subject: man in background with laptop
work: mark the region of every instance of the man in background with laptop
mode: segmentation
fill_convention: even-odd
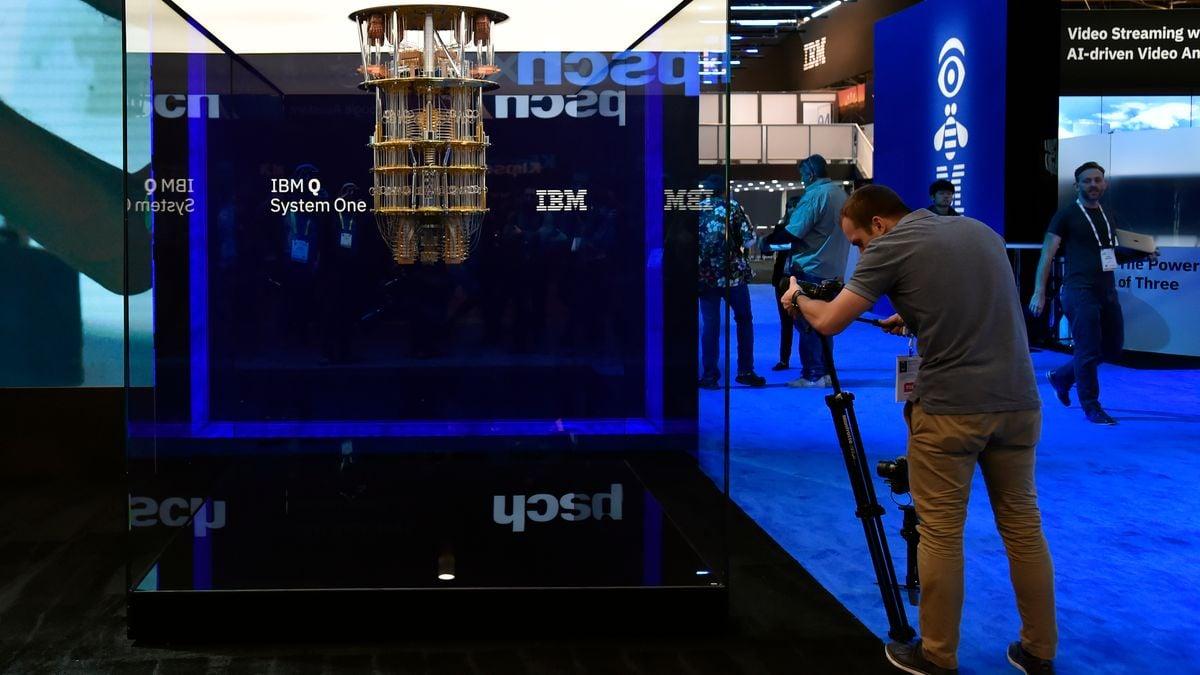
[[[1099,204],[1108,186],[1104,168],[1095,162],[1085,162],[1074,171],[1076,199],[1053,217],[1046,234],[1037,271],[1036,284],[1029,305],[1030,312],[1036,316],[1043,312],[1047,299],[1047,286],[1051,263],[1061,248],[1066,262],[1062,299],[1074,341],[1074,358],[1047,374],[1059,402],[1067,406],[1071,405],[1070,390],[1074,385],[1087,420],[1097,424],[1112,425],[1117,423],[1102,407],[1099,401],[1098,367],[1102,361],[1112,361],[1122,353],[1124,339],[1124,320],[1117,296],[1114,272],[1122,262],[1154,254],[1153,242],[1149,238],[1125,232],[1122,237],[1137,241],[1118,241],[1117,220]],[[1118,260],[1118,245],[1142,250],[1123,250]]]

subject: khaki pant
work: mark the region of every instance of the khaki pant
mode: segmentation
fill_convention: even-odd
[[[1011,578],[1022,623],[1020,638],[1025,649],[1038,658],[1053,659],[1057,643],[1052,559],[1042,529],[1034,478],[1035,446],[1040,438],[1042,418],[1041,410],[959,415],[925,414],[919,403],[906,405],[905,414],[909,429],[908,455],[912,495],[920,523],[918,557],[921,588],[919,622],[925,656],[941,667],[956,668],[963,597],[963,533],[971,484],[976,464],[980,464],[997,526],[1007,553]]]

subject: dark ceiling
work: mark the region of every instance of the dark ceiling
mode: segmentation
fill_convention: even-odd
[[[833,15],[844,5],[851,4],[857,0],[729,0],[730,39],[732,68],[748,66],[752,59],[762,58],[762,48],[777,44],[789,36],[804,33],[811,22]],[[1061,0],[1062,7],[1070,9],[1141,9],[1152,8],[1163,9],[1200,8],[1200,0]],[[1044,0],[1017,0],[1023,2]]]
[[[740,66],[742,60],[760,58],[762,47],[776,44],[788,36],[805,32],[807,23],[818,21],[839,9],[841,5],[852,3],[856,0],[729,0],[731,59],[735,68]]]

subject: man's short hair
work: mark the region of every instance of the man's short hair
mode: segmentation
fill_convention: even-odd
[[[827,161],[821,154],[813,154],[797,163],[797,170],[802,171],[806,166],[815,178],[820,178],[828,177]]]
[[[954,193],[956,190],[955,186],[949,180],[943,179],[938,179],[931,184],[929,188],[929,195],[933,197],[936,193],[944,191]]]
[[[868,230],[873,217],[892,217],[901,218],[913,211],[902,200],[896,192],[883,185],[866,185],[855,190],[847,199],[841,211],[841,218],[848,219],[859,229]]]
[[[1099,171],[1103,175],[1106,173],[1104,168],[1096,162],[1092,161],[1088,161],[1076,168],[1074,172],[1074,178],[1077,182],[1082,173],[1088,170],[1094,169]]]

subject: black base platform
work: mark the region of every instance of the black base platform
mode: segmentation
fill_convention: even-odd
[[[459,633],[491,634],[662,633],[720,630],[727,615],[726,563],[719,545],[702,554],[681,530],[655,491],[686,499],[680,480],[694,481],[699,470],[689,458],[674,456],[667,471],[660,457],[532,455],[526,457],[361,455],[332,446],[329,454],[189,457],[176,463],[163,456],[136,481],[132,499],[135,584],[128,596],[129,637],[147,641],[319,638]],[[638,461],[658,467],[654,490],[633,467]],[[685,501],[720,503],[714,487]],[[149,467],[134,463],[130,475]]]
[[[728,591],[724,586],[680,588],[473,589],[396,589],[180,592],[131,593],[127,602],[129,638],[148,643],[181,643],[219,641],[291,641],[307,639],[331,640],[487,637],[496,638],[646,635],[687,635],[724,632],[728,613]]]

